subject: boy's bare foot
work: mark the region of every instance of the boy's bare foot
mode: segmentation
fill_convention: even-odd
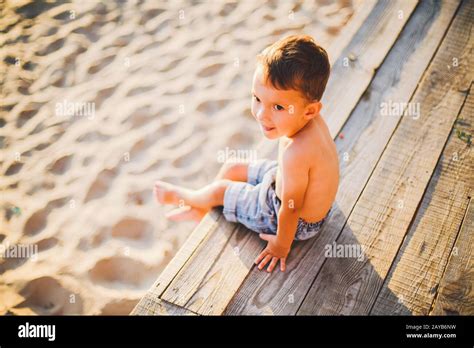
[[[168,204],[184,206],[184,199],[182,198],[183,194],[183,189],[177,186],[161,181],[155,181],[154,192],[155,197],[159,203],[164,204]]]
[[[168,204],[177,205],[181,207],[185,206],[189,206],[203,210],[208,210],[215,206],[222,205],[223,201],[223,197],[228,180],[219,180],[198,190],[192,190],[184,188],[161,181],[155,181],[154,193],[157,200],[162,204]]]
[[[183,206],[185,207],[181,207],[177,208],[166,214],[166,216],[169,220],[176,221],[186,221],[190,220],[199,222],[207,214],[208,210],[201,209],[195,208],[188,206]]]

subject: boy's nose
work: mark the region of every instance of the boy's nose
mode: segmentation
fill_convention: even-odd
[[[262,122],[268,120],[268,114],[264,108],[260,108],[257,112],[257,117],[258,121]]]

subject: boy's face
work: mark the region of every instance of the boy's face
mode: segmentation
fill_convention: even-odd
[[[261,65],[259,64],[256,69],[253,79],[252,93],[253,93],[251,110],[253,115],[258,122],[266,138],[275,139],[284,136],[290,137],[299,131],[308,121],[319,113],[320,106],[320,102],[309,103],[298,90],[281,90],[277,89],[267,82]]]

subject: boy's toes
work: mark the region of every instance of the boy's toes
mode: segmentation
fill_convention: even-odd
[[[155,197],[159,203],[164,204],[178,204],[179,200],[179,198],[177,194],[173,189],[173,185],[160,181],[156,181],[154,187],[154,193]]]
[[[155,198],[159,203],[164,204],[166,203],[165,200],[163,189],[159,186],[155,184],[153,191],[154,193]]]

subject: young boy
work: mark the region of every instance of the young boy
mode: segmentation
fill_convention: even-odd
[[[320,113],[322,107],[321,100],[330,72],[330,66],[326,51],[315,43],[310,36],[290,36],[266,48],[258,57],[258,63],[254,74],[252,91],[253,97],[251,110],[265,137],[279,140],[278,161],[260,160],[248,164],[242,163],[224,165],[214,182],[198,190],[190,190],[159,181],[155,183],[155,196],[160,203],[179,205],[168,217],[175,220],[199,219],[214,206],[223,206],[223,214],[228,221],[241,223],[259,234],[268,244],[255,261],[260,270],[268,264],[267,271],[271,273],[280,260],[280,270],[285,272],[286,262],[293,240],[306,240],[316,235],[329,214],[336,195],[339,179],[339,164],[336,146]]]

